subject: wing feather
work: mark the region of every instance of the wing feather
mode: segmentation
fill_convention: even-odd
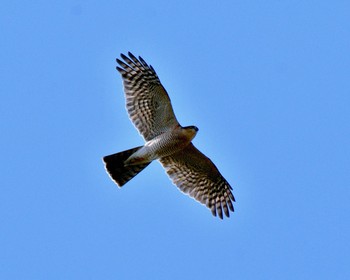
[[[223,212],[228,218],[230,211],[234,211],[233,203],[235,199],[231,191],[232,188],[219,171],[212,161],[202,153],[191,143],[185,148],[185,149],[170,156],[159,159],[174,184],[183,192],[192,197],[199,202],[207,206],[211,211],[214,216],[218,215],[222,220],[223,216]]]
[[[145,140],[148,141],[168,130],[178,125],[178,122],[173,111],[170,99],[165,89],[162,85],[153,67],[148,65],[141,57],[136,58],[132,53],[128,52],[129,57],[121,53],[121,57],[124,61],[118,59],[116,60],[119,65],[117,69],[122,76],[126,98],[126,105],[129,117]]]

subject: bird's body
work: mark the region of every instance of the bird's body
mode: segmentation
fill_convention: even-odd
[[[154,160],[159,160],[174,183],[180,190],[209,207],[214,215],[218,213],[219,217],[223,218],[222,212],[229,218],[229,210],[234,211],[233,205],[234,197],[231,192],[231,187],[223,177],[211,160],[194,147],[191,142],[196,135],[198,128],[194,126],[182,127],[178,122],[173,111],[169,97],[152,66],[148,65],[141,57],[137,58],[129,52],[129,57],[122,54],[123,61],[117,59],[118,64],[122,67],[116,67],[123,77],[127,110],[132,121],[146,141],[145,145],[104,157],[103,159],[107,171],[113,180],[121,187],[140,172]]]
[[[126,165],[130,165],[150,162],[154,160],[169,156],[181,150],[187,146],[195,136],[198,130],[197,128],[189,127],[185,128],[178,126],[171,130],[165,132],[146,142],[145,145],[129,157],[125,162]]]

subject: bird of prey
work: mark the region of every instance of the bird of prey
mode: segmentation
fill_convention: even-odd
[[[121,54],[121,59],[116,60],[119,65],[116,68],[122,76],[126,101],[126,106],[130,119],[143,137],[145,141],[145,145],[103,157],[105,167],[112,180],[121,187],[145,168],[154,160],[159,160],[165,169],[172,182],[183,192],[209,208],[214,216],[218,215],[222,219],[224,213],[229,218],[229,211],[234,211],[233,203],[235,199],[231,191],[231,187],[210,159],[198,150],[191,142],[198,131],[197,126],[190,126],[182,127],[176,119],[169,97],[152,66],[147,64],[139,55],[138,59],[129,51],[128,56]]]

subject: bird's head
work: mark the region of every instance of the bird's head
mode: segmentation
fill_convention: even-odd
[[[195,126],[187,126],[182,128],[185,135],[186,135],[186,139],[187,138],[191,141],[196,135],[199,129]]]

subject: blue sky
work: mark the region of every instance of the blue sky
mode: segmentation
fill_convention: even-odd
[[[349,213],[350,183],[350,112],[350,54],[350,5],[348,1],[62,1],[3,1],[0,13],[1,102],[0,107],[1,186],[0,207],[0,279],[299,279],[350,279],[350,217]],[[115,58],[127,51],[140,55],[155,68],[170,96],[178,119],[182,125],[195,125],[200,128],[193,144],[211,158],[232,186],[236,199],[235,212],[229,220],[213,218],[209,210],[181,193],[171,183],[159,163],[155,162],[121,189],[117,188],[106,174],[101,160],[103,156],[143,144],[143,140],[129,120],[125,108],[121,79],[115,68]]]

